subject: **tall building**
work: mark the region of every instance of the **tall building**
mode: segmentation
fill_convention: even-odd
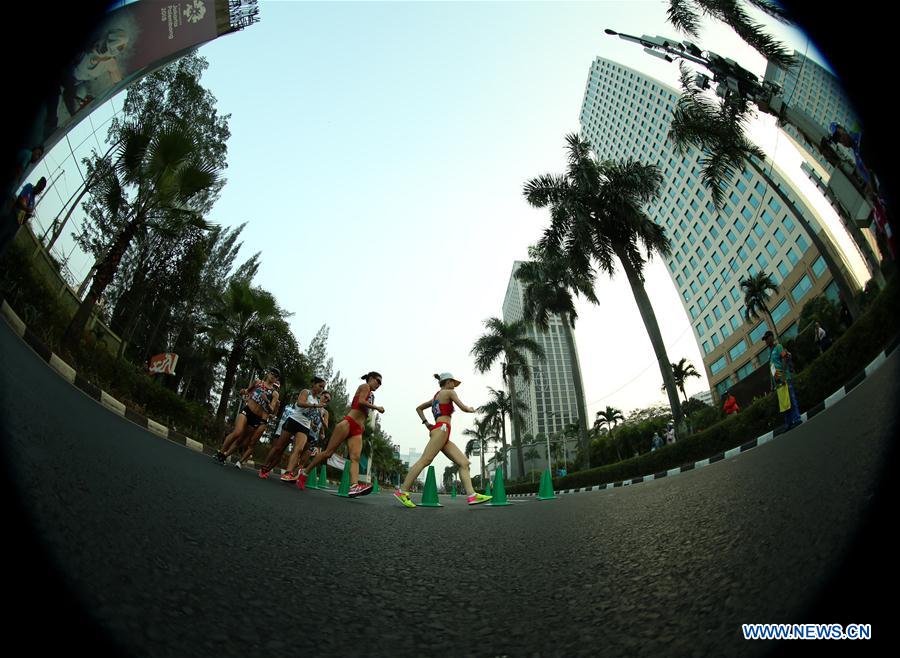
[[[858,127],[859,121],[836,76],[809,58],[796,51],[793,55],[796,63],[788,72],[769,61],[764,79],[778,84],[782,89],[782,96],[788,105],[804,112],[826,130],[832,122],[836,122],[850,129]],[[788,123],[781,128],[798,144],[830,175],[834,168],[822,157],[817,149],[808,145],[796,129]]]
[[[786,71],[769,61],[764,79],[780,86],[782,90],[781,95],[787,105],[804,113],[824,131],[829,131],[830,124],[835,122],[850,130],[860,130],[859,120],[837,77],[811,59],[796,51],[792,54],[797,65]],[[793,125],[786,123],[781,127],[811,162],[815,162],[825,173],[824,177],[806,162],[802,166],[803,171],[825,196],[841,219],[844,226],[853,239],[860,254],[866,260],[869,271],[878,275],[879,247],[870,225],[870,206],[842,182],[843,176],[835,176],[835,167],[824,158],[816,145],[810,145]],[[840,145],[831,145],[851,163],[855,159],[850,149]]]
[[[550,314],[548,330],[544,333],[532,324],[528,325],[528,337],[534,340],[543,348],[546,357],[543,362],[536,362],[530,355],[526,355],[527,363],[532,372],[531,382],[527,382],[520,375],[515,378],[516,395],[523,401],[525,422],[521,430],[523,438],[528,435],[535,439],[542,435],[553,435],[564,430],[568,425],[578,422],[584,427],[588,426],[587,418],[579,418],[578,407],[585,408],[583,398],[579,406],[576,389],[585,390],[580,380],[576,388],[575,373],[580,373],[574,334],[558,315]],[[513,265],[502,310],[504,322],[510,323],[524,319],[523,306],[524,289],[515,274],[522,263],[517,260]],[[518,473],[518,457],[515,450],[511,450],[511,473]],[[570,454],[574,457],[578,442],[573,440],[566,446]]]
[[[763,163],[763,171],[772,169],[768,179],[750,166],[736,178],[721,211],[717,211],[701,180],[701,154],[695,148],[680,156],[667,137],[678,91],[616,62],[597,58],[591,66],[580,117],[582,131],[600,159],[632,158],[658,166],[664,178],[659,199],[644,208],[651,218],[665,228],[672,245],[672,255],[664,260],[691,323],[715,397],[768,361],[768,354],[761,337],[769,328],[765,318],[747,322],[740,280],[758,272],[768,272],[780,289],[768,303],[779,334],[787,338],[799,332],[798,319],[804,303],[823,292],[836,299],[838,289],[822,258],[772,187],[777,185],[817,231],[822,229],[814,213],[773,164]]]

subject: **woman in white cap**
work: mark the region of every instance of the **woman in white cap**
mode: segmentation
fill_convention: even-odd
[[[461,450],[450,439],[451,427],[450,423],[454,405],[467,413],[473,413],[477,410],[462,403],[454,389],[461,384],[450,372],[433,375],[439,381],[440,389],[431,399],[418,406],[416,410],[423,423],[429,428],[430,438],[422,456],[410,469],[402,486],[395,491],[394,495],[404,506],[412,508],[416,506],[409,498],[408,490],[423,469],[430,465],[440,451],[459,467],[459,475],[468,495],[467,501],[470,506],[488,501],[492,497],[476,493],[472,484],[469,469],[469,461]],[[431,424],[425,419],[424,412],[430,406],[436,422]]]

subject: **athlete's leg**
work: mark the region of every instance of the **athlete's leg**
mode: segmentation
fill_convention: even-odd
[[[266,459],[264,467],[265,470],[272,470],[280,461],[286,445],[291,438],[290,433],[283,430],[274,443]]]
[[[358,485],[359,475],[359,464],[362,448],[362,435],[357,435],[347,440],[348,452],[348,456],[350,460],[350,486]]]
[[[238,439],[244,432],[247,426],[247,418],[244,414],[239,414],[236,421],[235,426],[232,432],[225,437],[222,448],[219,452],[223,454],[233,445],[234,441]]]
[[[468,495],[473,495],[475,491],[471,481],[470,471],[469,469],[470,463],[464,452],[459,449],[452,441],[448,441],[441,451],[458,466],[460,479]]]
[[[324,462],[335,452],[336,448],[346,440],[350,430],[349,424],[345,419],[337,424],[334,430],[326,448],[318,453],[313,459],[311,463],[304,468],[304,473],[309,473],[314,469]]]
[[[253,436],[253,434],[258,430],[258,426],[252,426],[248,423],[246,423],[243,433],[236,438],[228,449],[224,453],[226,458],[236,452],[244,446],[247,439]]]
[[[267,425],[263,422],[251,437],[249,442],[246,446],[246,448],[239,460],[241,462],[247,462],[252,456],[253,450],[267,428]]]
[[[401,487],[401,491],[409,491],[409,488],[419,475],[434,459],[444,446],[447,441],[447,433],[442,429],[436,428],[431,431],[429,441],[424,451],[422,456],[415,464],[411,466],[407,476]]]
[[[295,472],[301,454],[305,448],[308,441],[308,435],[304,432],[296,432],[294,439],[294,447],[288,462],[287,469],[289,473]]]

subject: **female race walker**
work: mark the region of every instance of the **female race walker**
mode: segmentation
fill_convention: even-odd
[[[226,457],[236,450],[240,440],[247,434],[252,437],[267,416],[271,397],[274,392],[274,384],[280,375],[280,371],[274,367],[270,367],[267,372],[265,380],[258,380],[248,389],[241,389],[240,394],[249,396],[236,421],[234,430],[226,437],[221,450],[214,455],[214,459],[220,463],[225,463]]]
[[[253,450],[263,435],[269,428],[269,423],[272,418],[277,416],[280,405],[280,382],[275,381],[273,385],[273,390],[270,390],[267,396],[266,412],[263,416],[263,422],[249,438],[245,437],[240,443],[243,453],[239,454],[237,462],[235,464],[236,468],[241,469],[243,463],[248,462],[252,456]]]
[[[312,420],[309,437],[306,447],[300,455],[298,464],[301,468],[305,468],[316,454],[325,448],[326,443],[325,438],[326,432],[329,426],[329,414],[327,407],[331,400],[331,396],[330,392],[324,391],[320,398],[324,404],[323,408],[311,410]],[[297,485],[300,489],[305,489],[305,481],[301,482],[298,478]]]
[[[362,448],[362,439],[363,429],[370,409],[383,414],[385,409],[374,405],[374,392],[382,385],[382,375],[373,371],[360,378],[366,382],[359,386],[354,395],[351,407],[347,415],[336,425],[326,449],[315,456],[308,466],[301,471],[297,485],[304,489],[308,474],[327,460],[342,443],[347,442],[350,462],[350,484],[349,497],[365,496],[372,491],[372,484],[360,485],[358,481],[359,477],[359,461]]]
[[[288,464],[287,472],[280,479],[285,482],[294,482],[298,480],[297,465],[300,457],[307,445],[313,420],[318,417],[318,412],[325,405],[320,400],[320,396],[327,383],[320,377],[313,377],[311,389],[305,389],[300,392],[290,418],[286,422],[278,441],[269,455],[266,465],[270,471],[280,459],[285,443],[293,436],[294,446]]]
[[[467,413],[473,413],[477,410],[462,403],[454,389],[462,383],[449,373],[433,375],[439,381],[440,389],[431,400],[423,403],[417,407],[416,411],[430,432],[430,439],[420,460],[411,467],[402,486],[394,492],[394,496],[405,506],[411,508],[417,507],[409,498],[408,489],[424,468],[431,464],[437,453],[441,452],[459,466],[459,475],[468,495],[467,501],[470,506],[486,502],[493,497],[476,493],[472,484],[469,469],[469,462],[462,451],[450,440],[450,421],[454,408],[454,404]],[[435,419],[435,424],[428,423],[422,412],[430,406]]]

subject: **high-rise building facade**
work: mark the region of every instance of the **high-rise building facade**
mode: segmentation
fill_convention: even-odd
[[[827,130],[832,122],[836,122],[851,130],[857,128],[859,121],[836,76],[809,58],[796,51],[793,55],[796,64],[788,72],[769,61],[764,78],[779,85],[782,89],[781,95],[788,106],[801,110],[822,127]],[[826,172],[831,173],[833,168],[816,149],[810,146],[793,126],[785,124],[782,129],[807,152]]]
[[[770,327],[764,318],[747,322],[740,280],[759,272],[768,272],[779,287],[769,304],[778,333],[785,338],[796,334],[800,328],[797,322],[804,303],[824,292],[836,300],[838,290],[820,254],[772,186],[777,186],[815,229],[822,231],[814,214],[773,164],[760,163],[767,177],[750,167],[736,177],[720,212],[716,209],[701,179],[701,154],[694,148],[681,156],[667,137],[678,91],[634,70],[598,57],[591,66],[580,117],[582,131],[601,160],[631,158],[658,166],[664,179],[659,198],[644,209],[652,219],[664,227],[672,245],[672,254],[664,260],[692,326],[715,398],[768,361],[768,354],[761,337]]]
[[[576,390],[585,390],[581,381],[576,388],[576,373],[580,374],[574,334],[563,322],[559,315],[550,314],[547,332],[541,331],[532,324],[528,325],[528,337],[536,341],[543,349],[546,357],[543,362],[536,362],[530,355],[526,355],[527,363],[532,372],[531,382],[526,382],[520,375],[515,378],[516,393],[523,403],[525,422],[522,428],[522,436],[529,435],[536,440],[540,435],[551,436],[561,432],[570,424],[580,422],[582,427],[588,427],[587,418],[579,419],[579,406]],[[516,261],[513,266],[502,310],[504,322],[511,323],[524,319],[523,304],[524,287],[514,275],[522,262]],[[577,449],[577,440],[570,440],[567,448],[573,458]],[[517,455],[515,450],[511,450],[512,472],[517,473]]]

